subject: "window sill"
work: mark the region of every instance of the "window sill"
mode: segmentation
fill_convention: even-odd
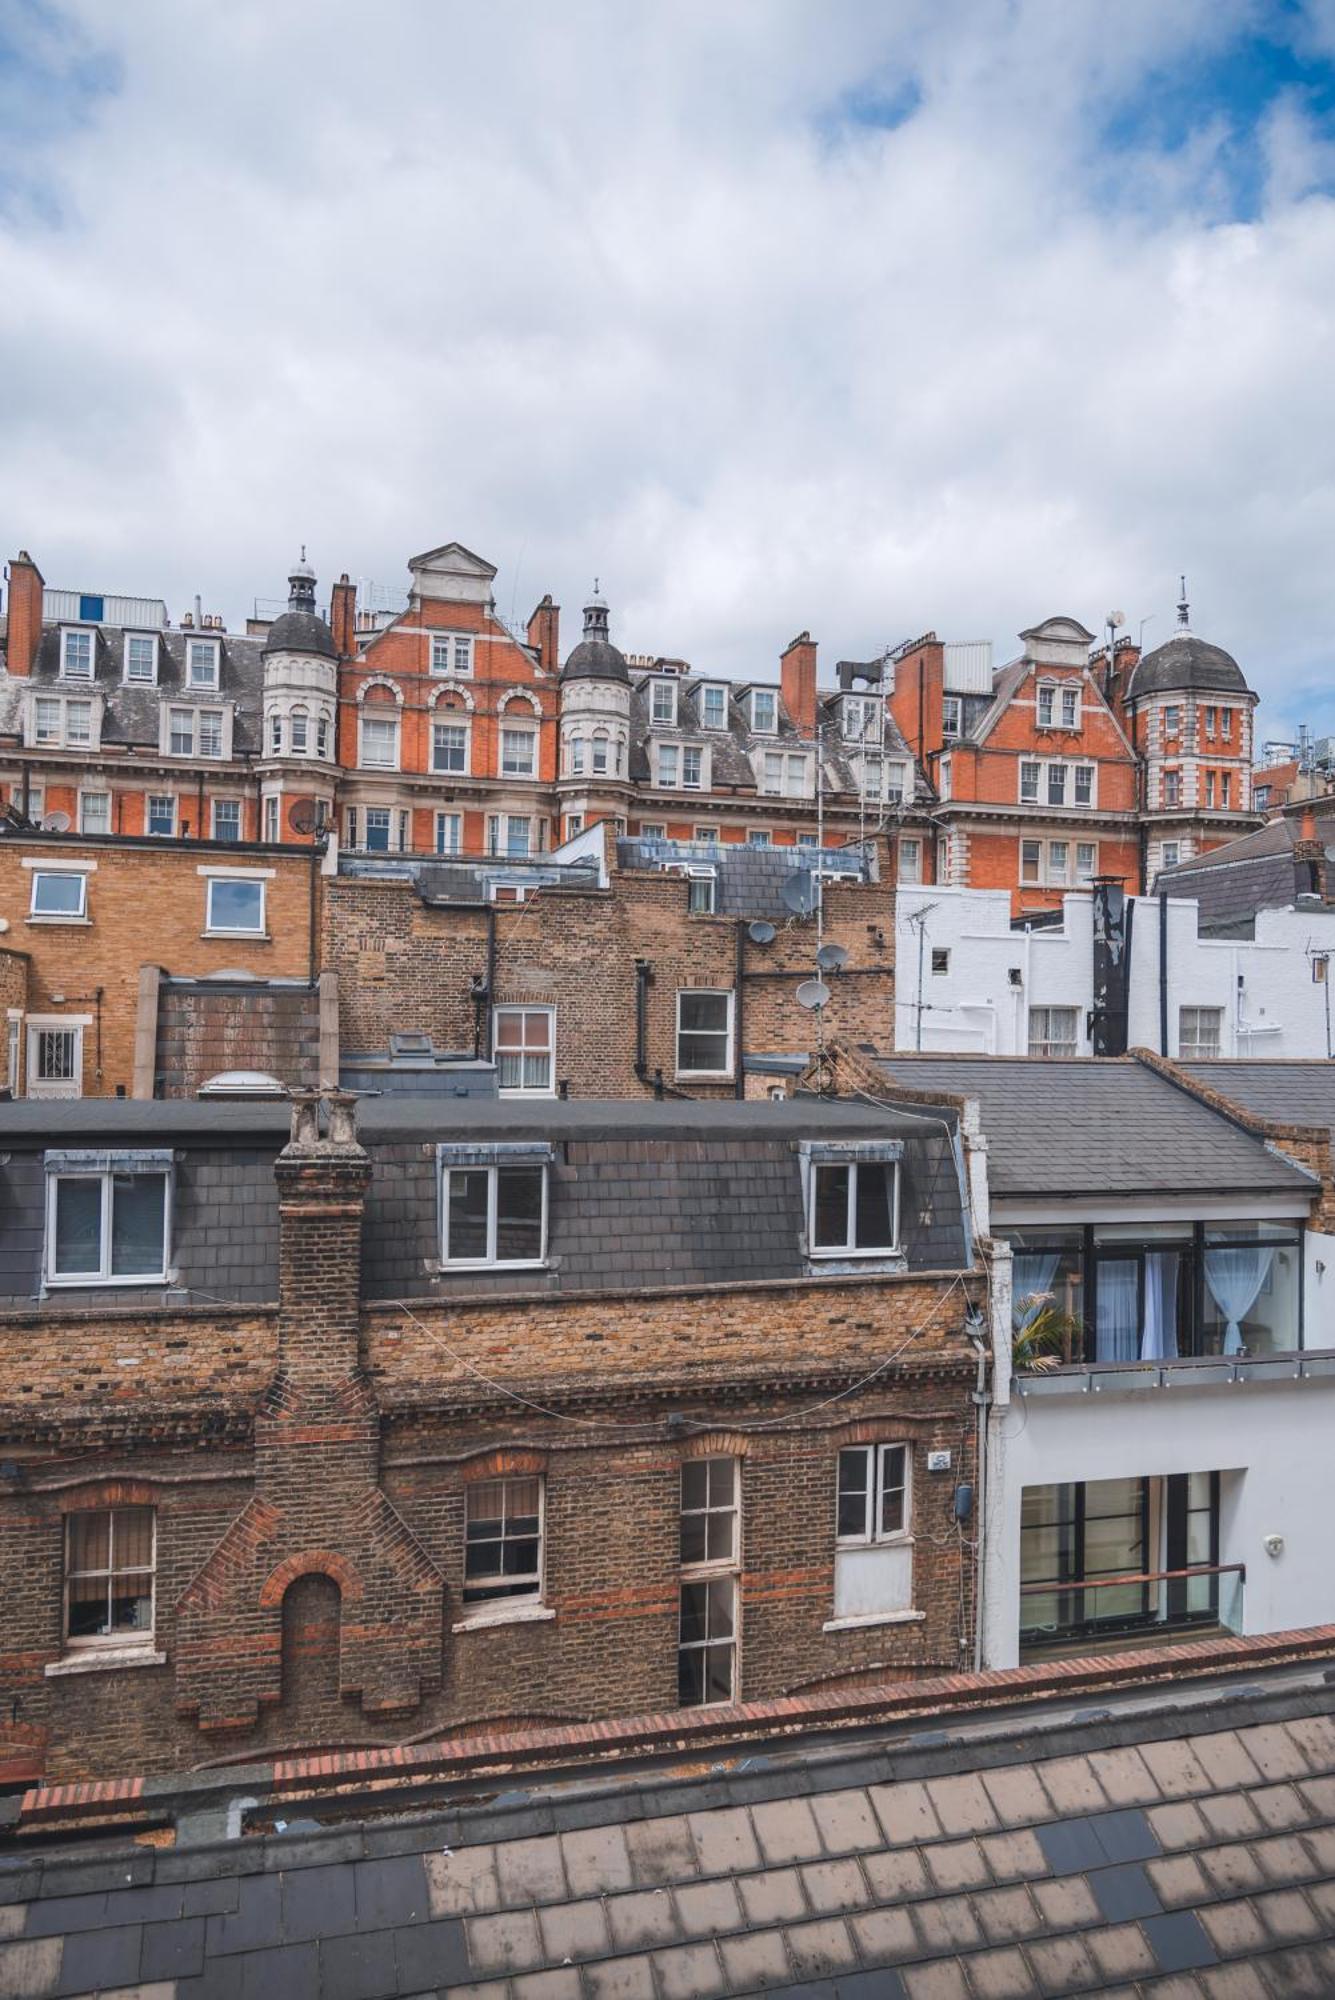
[[[150,1275],[121,1275],[105,1276],[93,1273],[52,1275],[46,1278],[45,1285],[48,1291],[71,1289],[78,1290],[100,1287],[113,1287],[166,1286],[170,1281],[165,1271]]]
[[[91,927],[92,920],[86,917],[73,917],[37,914],[28,916],[24,921],[31,926],[52,926]]]
[[[493,1272],[504,1274],[513,1271],[545,1270],[550,1268],[550,1259],[544,1258],[539,1260],[469,1261],[455,1261],[441,1260],[434,1263],[434,1272],[443,1277],[459,1274],[472,1274]]]
[[[52,1678],[123,1669],[163,1666],[167,1661],[167,1654],[150,1646],[94,1647],[67,1654],[45,1666],[44,1677]]]
[[[924,1611],[911,1609],[893,1612],[867,1614],[842,1618],[835,1618],[825,1622],[821,1628],[824,1634],[894,1625],[924,1622],[926,1615]]]
[[[888,1261],[903,1258],[905,1253],[902,1245],[891,1245],[864,1249],[844,1248],[811,1248],[808,1253],[809,1259],[814,1262]]]
[[[552,1622],[556,1616],[554,1608],[548,1605],[524,1603],[503,1608],[482,1606],[452,1624],[451,1629],[454,1634],[524,1623]]]
[[[255,944],[270,944],[274,941],[271,933],[235,930],[207,929],[198,935],[203,939],[217,939],[234,942],[243,941]]]

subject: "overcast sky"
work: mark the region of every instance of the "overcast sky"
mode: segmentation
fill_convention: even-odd
[[[341,569],[399,590],[409,554],[455,538],[496,563],[499,610],[522,620],[545,589],[562,603],[566,647],[596,571],[621,645],[739,674],[772,673],[781,647],[803,626],[819,638],[824,672],[932,626],[946,638],[992,637],[1005,659],[1020,628],[1057,611],[1096,626],[1116,607],[1150,646],[1170,633],[1178,570],[1186,569],[1195,629],[1235,652],[1264,700],[1263,727],[1334,730],[1335,512],[1335,1],[1228,0],[498,0],[207,0],[0,0],[0,540],[32,550],[50,584],[153,594],[242,617],[254,596],[276,595],[303,540],[324,584]]]

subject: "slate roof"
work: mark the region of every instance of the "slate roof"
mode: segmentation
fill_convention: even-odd
[[[437,1993],[461,2000],[677,2000],[768,1991],[809,2000],[1043,2000],[1085,1991],[1136,2000],[1327,2000],[1335,1986],[1335,1693],[1316,1673],[1270,1672],[1112,1697],[1101,1707],[961,1718],[807,1744],[779,1738],[756,1755],[506,1782],[396,1809],[389,1794],[376,1818],[301,1818],[277,1799],[260,1810],[215,1770],[211,1814],[180,1822],[174,1849],[113,1844],[71,1855],[22,1845],[0,1861],[0,1973],[6,1993],[47,1996],[134,1988],[186,2000],[281,1994],[291,2000],[367,2000]],[[251,1838],[219,1839],[231,1805],[231,1823],[255,1826]]]
[[[977,1098],[987,1144],[989,1184],[993,1198],[1041,1197],[1053,1200],[1138,1195],[1312,1194],[1313,1178],[1269,1152],[1264,1144],[1133,1058],[1060,1060],[1018,1057],[894,1055],[877,1058],[888,1077],[918,1088]]]
[[[1210,1088],[1251,1114],[1275,1122],[1330,1127],[1335,1134],[1335,1064],[1328,1061],[1292,1059],[1252,1060],[1219,1059],[1178,1064]]]
[[[710,864],[716,870],[715,913],[783,924],[793,919],[795,913],[783,899],[784,884],[795,874],[815,868],[827,869],[852,882],[870,880],[870,866],[863,848],[830,849],[790,847],[758,847],[740,843],[675,842],[641,837],[617,840],[617,865],[624,869],[659,872],[666,862]]]
[[[105,697],[101,742],[160,749],[160,713],[164,703],[206,706],[233,703],[233,757],[260,753],[264,640],[206,629],[158,631],[158,678],[156,686],[126,684],[123,678],[124,631],[144,629],[98,625],[92,682],[64,681],[60,675],[60,626],[45,624],[30,679],[0,678],[0,733],[21,733],[24,688],[48,683],[69,695],[97,691]],[[193,688],[186,685],[186,642],[193,637],[220,641],[218,689]]]
[[[1157,875],[1153,890],[1197,900],[1199,907],[1199,927],[1202,934],[1251,935],[1258,910],[1290,907],[1307,881],[1300,881],[1294,858],[1294,832],[1289,820],[1278,819]]]
[[[284,650],[315,654],[336,660],[337,654],[330,628],[324,619],[314,612],[289,609],[271,624],[265,637],[262,650],[266,654]]]
[[[1133,670],[1127,689],[1127,699],[1136,700],[1155,693],[1184,691],[1232,693],[1250,693],[1244,676],[1235,659],[1223,649],[1184,631],[1142,656]]]

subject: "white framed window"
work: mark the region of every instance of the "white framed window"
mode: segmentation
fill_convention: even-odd
[[[807,788],[806,781],[807,760],[804,756],[774,752],[765,752],[763,759],[762,791],[769,795],[804,796]],[[879,800],[881,787],[881,770],[879,760],[872,759],[867,762],[875,767],[875,795]]]
[[[1207,705],[1204,710],[1204,728],[1207,739],[1213,739],[1217,732],[1217,720],[1218,712],[1215,706]]]
[[[1180,843],[1173,841],[1166,841],[1162,844],[1161,853],[1161,867],[1165,869],[1175,868],[1179,863],[1180,855]]]
[[[145,830],[149,835],[171,837],[176,833],[176,798],[172,795],[149,794],[146,801]]]
[[[583,775],[585,768],[585,742],[580,736],[571,738],[568,746],[569,764],[569,770],[572,775]]]
[[[1181,727],[1181,707],[1175,704],[1166,705],[1163,711],[1163,731],[1165,736],[1177,737],[1180,733]]]
[[[33,710],[34,722],[34,741],[38,746],[59,744],[62,737],[63,704],[59,698],[39,697],[34,700]]]
[[[399,766],[399,723],[396,715],[371,715],[363,708],[360,716],[359,739],[359,763],[362,768],[396,770]]]
[[[908,766],[902,761],[887,761],[884,765],[884,801],[892,805],[901,805],[907,796],[909,781]]]
[[[778,696],[772,689],[755,688],[751,690],[749,698],[750,712],[750,725],[753,732],[761,734],[773,733],[777,727],[777,716]]]
[[[591,770],[594,775],[605,775],[609,768],[609,736],[606,731],[595,730],[591,740]]]
[[[79,830],[85,834],[108,834],[111,830],[111,793],[104,791],[80,792],[79,799]]]
[[[836,1542],[840,1547],[859,1546],[901,1538],[909,1532],[911,1499],[910,1490],[911,1457],[908,1446],[902,1443],[878,1443],[843,1448],[838,1454]]]
[[[1037,691],[1037,726],[1041,729],[1050,729],[1054,727],[1056,703],[1056,687],[1051,683],[1039,683]]]
[[[1091,764],[1077,764],[1074,768],[1074,804],[1078,807],[1092,807],[1095,802],[1096,767]]]
[[[1068,1006],[1038,1006],[1029,1008],[1028,1027],[1028,1052],[1031,1057],[1052,1058],[1076,1057],[1079,1052],[1079,1021],[1077,1008]]]
[[[959,696],[947,694],[943,696],[943,737],[958,738],[962,730],[962,701]]]
[[[650,684],[650,718],[653,725],[667,727],[676,726],[678,688],[676,682],[665,678],[656,678]]]
[[[1064,840],[1052,840],[1047,843],[1047,862],[1046,881],[1051,886],[1066,886],[1069,880],[1070,844]]]
[[[688,914],[712,915],[716,912],[717,884],[716,872],[712,867],[687,869],[688,885],[687,908]]]
[[[1042,862],[1043,846],[1039,840],[1026,839],[1021,841],[1020,858],[1020,875],[1021,883],[1027,885],[1040,885],[1042,878]]]
[[[1231,791],[1232,773],[1223,770],[1219,775],[1220,781],[1220,803],[1222,808],[1226,810],[1231,807]]]
[[[565,839],[571,839],[582,833],[584,826],[584,815],[579,812],[568,814],[565,819]]]
[[[952,757],[943,755],[938,761],[938,793],[941,800],[945,801],[950,799],[952,795]]]
[[[542,1163],[517,1165],[444,1166],[442,1170],[442,1263],[451,1267],[540,1266],[546,1258],[547,1204],[547,1169]]]
[[[431,639],[430,670],[433,675],[471,675],[473,668],[473,641],[471,635],[452,633],[433,633]]]
[[[1036,761],[1022,760],[1019,769],[1019,798],[1022,803],[1038,803],[1041,772],[1041,765]]]
[[[123,677],[126,683],[155,685],[157,680],[158,656],[158,641],[156,635],[127,633],[124,640]]]
[[[306,755],[309,744],[309,714],[305,708],[298,707],[291,710],[290,723],[290,750],[293,755]]]
[[[282,755],[283,746],[283,717],[279,710],[270,711],[268,720],[269,742],[269,754],[275,756]]]
[[[922,883],[922,840],[916,836],[901,836],[898,842],[898,880],[901,884],[914,885]]]
[[[1047,766],[1046,798],[1049,806],[1063,806],[1067,803],[1068,767],[1065,763],[1055,762]]]
[[[432,726],[432,769],[434,773],[451,774],[466,774],[469,769],[469,753],[470,731],[468,723],[436,720]]]
[[[711,845],[720,845],[720,835],[718,829],[712,826],[697,825],[692,828],[692,837],[695,841]]]
[[[241,827],[241,801],[234,799],[219,798],[212,801],[212,836],[216,841],[239,842],[242,836]]]
[[[678,1699],[682,1707],[717,1705],[734,1701],[737,1692],[738,1576],[741,1555],[740,1468],[735,1457],[686,1460],[681,1467],[679,1547],[681,1566],[678,1641]]]
[[[686,745],[681,748],[681,781],[683,789],[701,789],[704,785],[704,752],[699,746]]]
[[[772,834],[769,829],[752,827],[746,830],[746,845],[753,847],[768,847],[772,845]]]
[[[1166,769],[1162,775],[1162,804],[1166,807],[1178,807],[1181,802],[1181,772],[1175,769]]]
[[[93,740],[92,725],[92,702],[80,700],[68,700],[65,705],[65,741],[68,746],[82,747],[91,746]]]
[[[699,710],[701,725],[709,730],[721,730],[726,728],[728,723],[727,704],[727,689],[721,684],[706,684],[700,690]]]
[[[211,639],[189,638],[186,642],[187,685],[192,688],[209,690],[218,688],[219,682],[219,642]]]
[[[329,753],[330,733],[330,724],[327,716],[321,715],[317,718],[316,731],[316,754],[321,759],[327,759]]]
[[[795,844],[799,847],[808,847],[813,848],[819,846],[819,838],[817,834],[805,831],[798,831],[795,836]]]
[[[1199,1060],[1217,1058],[1222,1054],[1223,1009],[1214,1007],[1184,1006],[1179,1009],[1179,1057],[1184,1060]]]
[[[677,746],[659,744],[655,751],[655,782],[660,787],[673,788],[678,784],[679,772],[679,754]]]
[[[83,1025],[29,1019],[27,1032],[27,1097],[32,1098],[79,1098],[82,1094]]]
[[[733,1068],[733,994],[731,990],[707,989],[679,989],[676,998],[676,1072],[679,1077],[730,1076]]]
[[[223,711],[215,709],[174,707],[169,710],[168,749],[173,756],[198,756],[206,758],[221,758],[224,753]]]
[[[840,729],[843,740],[860,743],[880,742],[876,700],[871,697],[846,695],[840,698]]]
[[[462,814],[455,812],[438,811],[435,816],[435,852],[439,855],[453,856],[462,853]]]
[[[1231,740],[1232,735],[1233,713],[1232,708],[1222,707],[1219,712],[1221,740]]]
[[[1074,684],[1067,684],[1062,687],[1060,703],[1061,725],[1064,729],[1077,729],[1079,722],[1079,688]]]
[[[532,850],[532,821],[527,815],[492,814],[487,816],[487,851],[490,856],[520,859],[528,857]]]
[[[161,1283],[166,1277],[169,1263],[170,1177],[166,1171],[122,1171],[98,1170],[47,1173],[47,1241],[46,1280],[52,1286],[115,1283]]]
[[[366,851],[387,852],[392,848],[393,812],[389,807],[367,807],[364,813],[365,845]]]
[[[1092,842],[1077,842],[1075,846],[1075,880],[1078,885],[1087,885],[1095,879],[1097,872],[1097,844]]]
[[[171,755],[184,756],[193,755],[195,736],[195,710],[187,708],[171,708],[169,718],[169,747]]]
[[[156,1550],[156,1514],[151,1506],[71,1511],[65,1518],[63,1636],[69,1649],[144,1646],[153,1636]]]
[[[1205,801],[1207,808],[1214,808],[1216,801],[1216,773],[1212,770],[1208,770],[1205,775],[1206,785],[1206,794]]]
[[[666,823],[658,822],[640,822],[638,832],[638,837],[646,839],[654,838],[661,839],[666,838]]]
[[[501,730],[501,756],[500,771],[502,776],[517,777],[533,777],[536,772],[536,756],[537,732],[534,728],[503,726]],[[604,753],[607,740],[603,737]]]
[[[555,1009],[551,1007],[500,1006],[495,1009],[493,1047],[497,1070],[497,1087],[501,1095],[552,1095],[555,1091],[554,1058]]]
[[[232,876],[212,875],[207,880],[205,930],[209,935],[262,936],[265,930],[265,880]]]
[[[764,793],[774,795],[782,795],[784,758],[782,754],[777,752],[768,752],[763,756],[762,767],[761,788]]]
[[[279,822],[279,797],[271,794],[263,798],[263,838],[266,843],[274,844],[278,842],[280,833]]]
[[[814,1161],[810,1168],[808,1221],[810,1252],[813,1257],[885,1256],[897,1253],[899,1232],[899,1181],[897,1163],[892,1160],[852,1160],[844,1161]]]
[[[473,1481],[465,1490],[465,1540],[462,1600],[465,1605],[483,1606],[513,1600],[541,1601],[543,1589],[543,1538],[544,1480],[538,1475]]]
[[[94,676],[96,633],[92,627],[62,628],[60,670],[63,677],[72,680],[91,681]]]
[[[46,870],[35,868],[32,873],[29,914],[31,918],[49,921],[84,921],[87,914],[87,879],[84,871],[72,869]]]

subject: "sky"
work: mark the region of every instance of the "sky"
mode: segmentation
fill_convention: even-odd
[[[596,573],[624,649],[685,657],[708,672],[772,676],[787,640],[804,627],[818,639],[823,673],[923,632],[994,640],[1000,663],[1023,628],[1059,612],[1099,629],[1114,608],[1149,647],[1169,636],[1183,570],[1196,631],[1233,651],[1262,697],[1262,733],[1335,732],[1335,0],[659,0],[492,0],[226,0],[0,0],[0,554],[28,548],[52,585],[156,596],[242,619],[256,597],[276,597],[302,543],[326,586],[340,570],[400,592],[409,555],[455,539],[497,565],[497,609],[521,623],[545,590],[560,601],[567,649]]]

